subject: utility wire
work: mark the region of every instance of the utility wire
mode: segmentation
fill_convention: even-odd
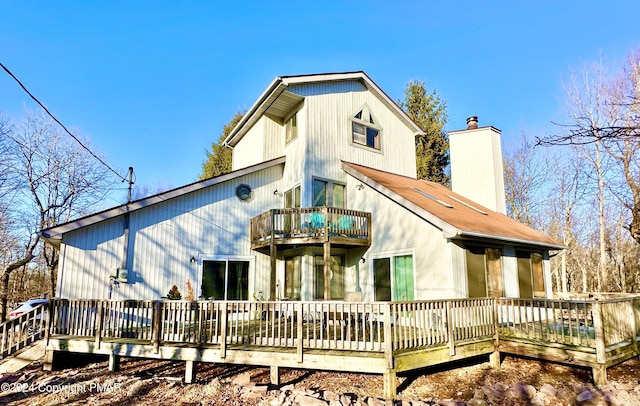
[[[73,134],[40,102],[23,84],[5,65],[0,62],[0,65],[20,86],[51,118],[64,129],[66,133],[72,137],[77,143],[91,155],[123,181],[124,182],[129,180],[122,176],[87,147]]]

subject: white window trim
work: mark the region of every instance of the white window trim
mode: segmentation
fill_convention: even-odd
[[[412,269],[414,293],[414,298],[417,297],[417,292],[418,288],[416,270],[416,260],[415,249],[399,249],[397,250],[382,251],[371,254],[367,260],[369,263],[369,276],[371,281],[372,291],[372,301],[375,301],[375,281],[374,260],[378,259],[389,258],[391,259],[390,264],[391,267],[390,272],[393,274],[395,267],[393,260],[391,260],[395,257],[412,255],[413,261],[413,269]],[[395,289],[394,278],[390,277],[390,285],[392,296],[391,301],[394,301],[393,294]]]
[[[350,145],[368,150],[373,152],[382,153],[383,149],[383,130],[378,121],[376,116],[371,112],[371,108],[365,103],[358,109],[357,109],[355,113],[350,116],[349,123],[349,141]],[[374,129],[378,131],[379,142],[380,148],[377,148],[369,146],[365,143],[362,143],[354,141],[353,132],[353,123],[356,123],[360,125]],[[365,109],[368,110],[370,116],[374,118],[375,124],[366,121],[355,117],[357,114]],[[366,143],[366,133],[365,135],[365,141]]]
[[[334,207],[333,185],[340,185],[344,187],[344,197],[343,195],[344,203],[344,208],[347,208],[347,182],[338,181],[331,179],[313,176],[311,180],[311,187],[310,189],[311,197],[310,201],[313,206],[314,198],[314,191],[313,184],[316,180],[319,181],[326,182],[327,190],[325,191],[326,195],[326,200],[331,202],[331,205],[324,204],[327,207]],[[301,197],[302,195],[302,188],[301,190]],[[316,206],[319,207],[324,207],[322,206]]]
[[[228,281],[228,274],[229,270],[228,263],[230,261],[242,261],[249,262],[248,279],[248,296],[250,301],[254,292],[255,270],[255,256],[244,256],[222,255],[216,255],[200,254],[198,260],[197,289],[193,289],[197,291],[196,298],[202,296],[203,261],[225,261],[227,265],[225,271],[225,280]],[[225,286],[225,301],[228,293],[227,290],[227,286]]]

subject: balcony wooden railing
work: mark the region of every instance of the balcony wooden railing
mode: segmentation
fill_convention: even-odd
[[[251,241],[254,248],[274,243],[288,243],[292,242],[303,243],[310,243],[331,240],[337,240],[343,243],[357,245],[371,245],[371,213],[332,207],[314,207],[307,208],[272,209],[251,219]]]

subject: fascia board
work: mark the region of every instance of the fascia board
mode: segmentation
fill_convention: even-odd
[[[505,242],[510,242],[519,245],[535,246],[540,247],[557,250],[563,250],[569,247],[557,244],[549,244],[537,241],[501,236],[483,233],[460,230],[454,234],[446,234],[445,237],[450,239],[461,238],[477,238],[493,240],[497,240]]]
[[[239,140],[255,123],[261,116],[268,107],[265,104],[273,93],[278,91],[282,92],[286,87],[282,82],[281,77],[276,77],[272,82],[251,107],[229,134],[223,143],[228,146],[234,147]]]

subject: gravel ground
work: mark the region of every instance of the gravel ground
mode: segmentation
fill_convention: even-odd
[[[3,375],[0,379],[0,404],[25,405],[57,405],[61,404],[94,405],[201,405],[273,405],[280,391],[273,386],[262,396],[248,398],[242,395],[237,383],[242,376],[250,378],[252,384],[268,384],[270,369],[206,364],[197,364],[197,383],[183,384],[184,363],[123,358],[120,372],[109,373],[106,361],[88,363],[79,356],[74,366],[59,371],[43,372],[41,362],[35,362],[18,373]],[[547,384],[560,391],[565,390],[574,394],[564,400],[555,399],[548,404],[595,404],[576,401],[577,388],[589,388],[598,393],[608,390],[620,390],[625,394],[619,404],[640,404],[640,361],[633,359],[608,370],[609,383],[607,388],[596,389],[590,383],[590,370],[518,358],[506,357],[500,369],[494,370],[482,359],[477,359],[472,363],[452,363],[398,378],[399,385],[397,400],[420,401],[429,404],[467,402],[483,387],[530,385],[538,389]],[[382,397],[383,385],[382,377],[377,375],[281,369],[281,386],[294,385],[296,390],[329,391],[362,399]],[[514,405],[513,398],[494,402],[487,398],[486,404]]]

